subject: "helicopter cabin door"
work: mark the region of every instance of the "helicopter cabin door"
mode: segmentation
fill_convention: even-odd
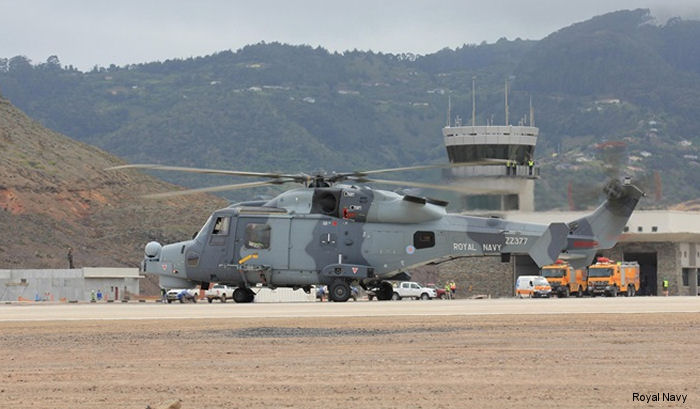
[[[258,258],[249,260],[249,264],[271,267],[274,270],[287,270],[289,266],[289,247],[290,217],[267,217],[240,215],[237,222],[235,251],[239,260],[251,254],[257,254]]]
[[[201,275],[200,280],[205,281],[218,282],[221,278],[225,278],[225,270],[220,267],[231,263],[231,244],[233,241],[233,233],[236,229],[236,218],[228,214],[220,214],[212,216],[211,222],[206,223],[209,230],[206,235],[206,244],[202,250],[201,257],[196,250],[189,250],[186,256],[188,267],[188,271],[192,271],[194,274]]]

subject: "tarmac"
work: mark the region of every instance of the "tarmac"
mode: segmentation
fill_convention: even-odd
[[[403,301],[365,301],[340,303],[324,302],[289,303],[259,303],[245,304],[204,302],[183,304],[141,303],[137,302],[123,303],[82,303],[76,304],[42,303],[15,303],[0,305],[0,322],[107,320],[149,320],[194,319],[258,318],[373,317],[412,316],[533,315],[578,314],[648,314],[671,313],[700,313],[700,297],[674,297],[643,297],[540,299],[507,299]]]

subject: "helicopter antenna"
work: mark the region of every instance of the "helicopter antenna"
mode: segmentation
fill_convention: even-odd
[[[476,76],[473,76],[472,79],[472,121],[470,125],[475,126],[476,105],[475,92],[475,82]]]

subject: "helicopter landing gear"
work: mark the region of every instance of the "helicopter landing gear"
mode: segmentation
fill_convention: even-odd
[[[233,296],[233,300],[237,303],[250,303],[254,301],[255,294],[250,288],[241,287],[234,289]]]
[[[394,291],[392,284],[386,281],[382,281],[379,286],[379,288],[376,292],[377,299],[380,301],[384,301],[391,300],[393,295]]]
[[[347,281],[343,280],[337,279],[330,285],[329,292],[329,300],[336,302],[346,302],[350,298],[351,294],[351,290],[349,285]]]

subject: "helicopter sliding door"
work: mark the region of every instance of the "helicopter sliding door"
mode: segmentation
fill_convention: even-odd
[[[257,254],[258,258],[249,261],[248,264],[260,265],[269,267],[273,270],[287,270],[289,266],[289,243],[290,217],[279,217],[239,216],[236,231],[236,258],[241,259],[249,255]]]

